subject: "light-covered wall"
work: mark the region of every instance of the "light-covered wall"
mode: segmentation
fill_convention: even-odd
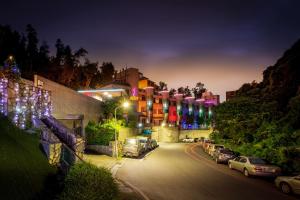
[[[68,114],[77,115],[84,115],[83,124],[83,129],[89,121],[89,120],[98,121],[101,114],[101,102],[97,100],[87,96],[81,94],[73,90],[62,85],[45,78],[37,75],[34,75],[34,85],[36,86],[40,85],[44,89],[51,91],[51,100],[53,109],[51,114],[56,118],[62,118]]]

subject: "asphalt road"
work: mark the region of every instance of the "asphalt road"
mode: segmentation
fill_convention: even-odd
[[[154,200],[224,200],[228,199],[233,200],[246,200],[251,199],[260,200],[288,200],[299,199],[299,196],[290,196],[283,194],[277,190],[272,181],[256,178],[250,178],[244,177],[242,173],[230,169],[225,165],[217,164],[208,157],[197,144],[186,144],[174,143],[172,144],[160,144],[160,147],[155,150],[143,159],[126,159],[125,164],[117,171],[117,177],[137,188],[149,199]]]

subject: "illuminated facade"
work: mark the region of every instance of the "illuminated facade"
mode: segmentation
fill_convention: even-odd
[[[159,87],[152,81],[146,77],[135,68],[129,68],[127,69],[123,69],[115,74],[115,82],[129,84],[131,88],[129,95],[135,106],[138,114],[139,122],[145,126],[155,126],[162,125],[177,126],[183,129],[193,129],[206,128],[211,125],[211,121],[213,116],[212,107],[219,104],[219,95],[214,95],[210,92],[204,92],[199,100],[191,96],[185,96],[182,94],[175,94],[171,96],[169,95],[169,91],[159,91]]]
[[[138,118],[139,124],[146,126],[156,126],[163,125],[176,126],[185,129],[195,129],[206,128],[211,125],[211,121],[213,116],[212,107],[219,104],[219,95],[214,95],[210,92],[206,92],[202,93],[201,98],[197,99],[191,96],[185,96],[182,94],[175,94],[171,96],[169,95],[169,91],[159,91],[158,85],[146,77],[135,68],[127,68],[115,73],[113,83],[107,85],[96,90],[78,91],[94,98],[99,94],[101,99],[101,95],[111,95],[111,97],[118,96],[128,96],[135,108]]]

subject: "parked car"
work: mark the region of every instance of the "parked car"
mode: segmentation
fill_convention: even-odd
[[[143,148],[143,152],[147,152],[147,151],[151,150],[151,142],[149,138],[145,137],[140,137],[138,138]]]
[[[151,139],[150,141],[150,145],[151,149],[154,149],[158,147],[157,141],[155,139]]]
[[[198,142],[199,140],[199,138],[194,138],[194,142]]]
[[[296,194],[300,194],[300,175],[296,175],[298,176],[280,176],[275,179],[275,183],[278,188],[280,188],[281,191],[286,194],[290,194],[292,193]]]
[[[235,159],[236,155],[232,150],[225,148],[220,148],[218,149],[214,152],[213,157],[217,164],[220,163],[225,163],[227,164],[229,160]]]
[[[209,149],[215,144],[212,143],[210,143],[207,145],[206,146],[204,149],[205,152],[208,153],[209,153]]]
[[[142,144],[141,144],[139,139],[135,138],[127,138],[125,141],[124,145],[123,146],[123,154],[124,156],[135,157],[139,157],[142,152],[143,152],[143,148]]]
[[[224,149],[225,148],[224,145],[217,144],[213,144],[209,146],[208,153],[210,156],[213,156],[214,152],[219,149]]]
[[[280,168],[276,166],[267,164],[263,159],[255,157],[254,157],[239,156],[232,160],[229,160],[228,163],[230,169],[235,169],[244,173],[245,176],[248,177],[252,175],[255,176],[274,177],[278,176],[281,172]]]
[[[182,142],[189,143],[193,143],[194,141],[194,139],[192,138],[186,138],[182,139]]]
[[[207,147],[210,145],[208,144],[212,144],[215,142],[213,141],[208,139],[204,139],[203,144],[202,142],[202,146],[204,150],[208,148]]]

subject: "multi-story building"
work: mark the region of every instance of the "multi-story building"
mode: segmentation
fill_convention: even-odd
[[[115,73],[113,82],[105,86],[93,91],[99,96],[110,92],[111,97],[120,95],[124,96],[128,96],[133,103],[137,114],[138,120],[144,126],[155,126],[162,125],[177,126],[184,129],[194,129],[205,128],[209,126],[213,115],[212,111],[212,107],[219,104],[219,95],[214,95],[210,92],[207,91],[201,94],[201,98],[196,99],[192,96],[185,96],[182,94],[177,93],[173,95],[169,95],[169,91],[159,91],[158,85],[153,81],[146,77],[136,68],[127,68]],[[90,96],[95,96],[91,89],[88,91],[79,91]]]

